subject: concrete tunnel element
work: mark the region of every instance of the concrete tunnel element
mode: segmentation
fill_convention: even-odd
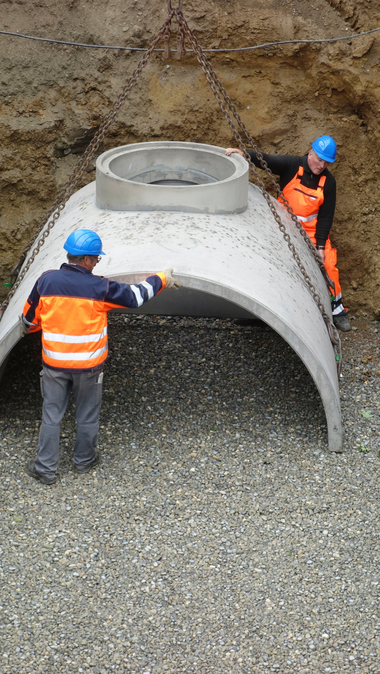
[[[75,193],[70,199],[11,300],[0,322],[0,372],[4,369],[8,356],[20,337],[18,316],[35,281],[43,271],[59,267],[65,260],[64,242],[71,231],[81,228],[93,229],[101,236],[106,254],[96,272],[115,280],[130,283],[142,281],[150,273],[172,267],[184,286],[178,291],[164,291],[141,308],[138,313],[241,318],[258,317],[275,330],[296,352],[310,373],[321,396],[328,426],[329,449],[336,452],[342,451],[342,430],[338,378],[334,351],[322,316],[260,190],[248,181],[248,162],[237,154],[226,157],[223,148],[202,144],[164,141],[122,146],[103,153],[97,160],[96,180]],[[285,209],[274,200],[283,222],[327,313],[331,317],[330,299],[323,277],[310,251]]]

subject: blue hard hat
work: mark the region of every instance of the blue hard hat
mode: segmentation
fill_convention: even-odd
[[[322,160],[332,163],[335,161],[337,148],[336,144],[333,138],[327,135],[322,136],[317,138],[311,145],[311,146],[316,153]]]
[[[70,254],[75,256],[84,255],[92,256],[105,255],[105,254],[102,250],[102,242],[99,236],[94,231],[87,229],[80,229],[71,233],[64,244],[64,249]]]

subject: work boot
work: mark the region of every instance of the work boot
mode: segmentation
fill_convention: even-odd
[[[91,463],[84,467],[78,466],[74,463],[74,468],[75,472],[82,474],[89,472],[92,468],[98,464],[100,460],[100,455],[98,451],[95,458]]]
[[[350,331],[351,327],[350,322],[346,314],[342,314],[334,316],[333,315],[333,320],[334,324],[338,330],[345,332]]]
[[[26,467],[26,471],[30,476],[44,484],[50,485],[55,483],[58,479],[58,475],[56,474],[51,477],[42,474],[37,472],[34,465],[34,459],[28,462]]]

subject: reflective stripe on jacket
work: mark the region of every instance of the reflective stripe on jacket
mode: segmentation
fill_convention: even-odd
[[[315,236],[318,213],[320,208],[324,201],[324,187],[326,180],[326,176],[321,176],[318,185],[317,189],[308,188],[301,184],[301,179],[304,172],[303,166],[300,166],[295,176],[283,189],[283,193],[297,218],[301,221],[309,236]],[[281,195],[278,200],[282,202]]]
[[[116,308],[137,308],[160,292],[166,286],[166,277],[163,272],[150,276],[143,282],[135,285],[119,283],[103,277],[96,276],[79,265],[62,264],[60,270],[50,271],[40,276],[24,306],[23,319],[30,332],[42,329],[42,357],[45,365],[54,369],[76,371],[96,369],[104,363],[108,354],[107,311]]]

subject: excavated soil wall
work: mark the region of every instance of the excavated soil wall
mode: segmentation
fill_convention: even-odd
[[[315,137],[326,132],[336,138],[339,158],[332,168],[338,187],[337,209],[331,237],[337,249],[345,304],[355,313],[365,312],[380,319],[380,278],[378,213],[380,198],[377,163],[380,145],[380,31],[366,36],[345,41],[285,45],[250,51],[208,54],[212,64],[247,127],[264,151],[277,154],[306,152]],[[3,285],[19,257],[136,66],[144,52],[65,46],[0,34],[1,78],[0,86],[1,184],[0,238],[1,258],[1,299],[7,292]],[[216,49],[244,47],[284,40],[331,39],[380,27],[380,8],[376,1],[322,0],[217,0],[183,0],[183,14],[203,47]],[[234,139],[194,55],[188,52],[181,61],[154,53],[105,138],[100,151],[122,144],[155,140],[179,140],[230,146]],[[0,0],[1,30],[66,41],[125,47],[147,47],[167,16],[167,0],[107,0],[38,0]],[[93,161],[77,188],[96,177]],[[175,24],[171,46],[176,44]]]

